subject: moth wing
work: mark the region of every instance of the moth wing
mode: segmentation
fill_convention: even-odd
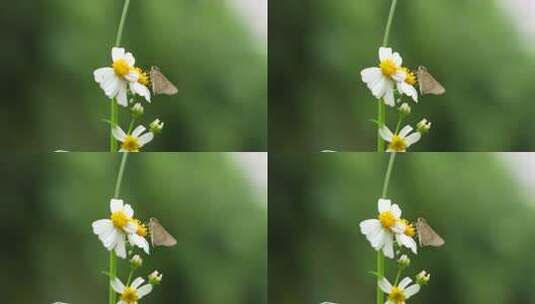
[[[149,229],[151,236],[152,247],[162,246],[169,247],[173,246],[177,244],[177,240],[161,225],[157,219],[151,218],[149,222]]]
[[[162,73],[158,67],[152,66],[150,74],[151,79],[153,92],[156,94],[174,95],[178,93],[177,87]]]
[[[445,94],[446,90],[428,71],[426,67],[420,66],[417,71],[417,76],[421,95],[431,94],[436,95],[440,95]]]
[[[419,219],[416,224],[416,225],[420,247],[428,246],[437,247],[443,246],[445,243],[444,239],[440,235],[434,231],[430,225],[423,219]]]

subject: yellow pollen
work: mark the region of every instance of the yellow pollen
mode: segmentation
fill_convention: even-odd
[[[380,68],[383,74],[388,77],[391,77],[397,72],[398,68],[398,67],[392,59],[386,59],[380,62]]]
[[[132,68],[124,59],[120,59],[114,62],[113,62],[112,66],[117,76],[122,77],[127,76],[132,69]]]
[[[135,68],[135,71],[138,75],[138,82],[143,85],[148,86],[149,86],[150,82],[150,78],[148,74],[149,73],[144,72],[141,68]]]
[[[410,85],[414,85],[413,86],[417,83],[417,79],[414,73],[409,69],[405,67],[401,68],[406,75],[405,82]]]
[[[137,227],[136,234],[137,234],[142,237],[146,237],[148,235],[148,231],[146,225],[145,225],[138,220],[139,219],[134,219],[134,221]]]
[[[405,152],[407,147],[407,143],[404,137],[401,136],[396,134],[396,135],[393,136],[391,141],[389,145],[389,149],[396,152]]]
[[[410,237],[414,237],[416,233],[416,231],[414,225],[410,223],[410,222],[405,219],[400,220],[402,221],[402,222],[405,226],[404,234]]]
[[[405,303],[406,298],[404,292],[401,288],[397,287],[393,287],[389,295],[388,294],[388,299],[393,302],[397,304],[401,304]]]
[[[136,289],[131,287],[126,287],[122,293],[120,297],[121,300],[129,304],[134,303],[136,303],[139,299],[139,295]]]
[[[116,211],[111,214],[111,219],[113,224],[116,228],[123,229],[128,223],[131,220],[129,216],[127,215],[122,211]]]
[[[129,152],[139,152],[140,144],[138,138],[131,135],[127,135],[122,143],[121,148]]]
[[[384,211],[386,212],[381,212],[379,215],[379,220],[380,222],[383,226],[384,227],[388,229],[392,228],[395,224],[396,223],[396,219],[394,215],[389,211]]]

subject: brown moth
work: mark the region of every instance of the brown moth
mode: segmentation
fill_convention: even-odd
[[[157,66],[152,66],[150,73],[150,78],[152,83],[152,87],[154,94],[174,95],[178,93],[177,87],[170,81],[168,79],[160,70]]]
[[[162,226],[156,218],[150,218],[149,223],[149,230],[151,237],[152,246],[155,247],[160,246],[171,247],[177,244],[177,240]]]
[[[416,223],[416,226],[420,247],[428,246],[437,247],[443,246],[445,243],[444,239],[434,231],[424,218],[419,217]]]
[[[419,66],[417,72],[416,72],[420,90],[421,94],[424,95],[430,94],[437,95],[443,95],[446,91],[446,89],[428,72],[427,68],[423,66]]]

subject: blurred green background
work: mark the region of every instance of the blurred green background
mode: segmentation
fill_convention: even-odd
[[[152,65],[158,65],[166,75],[178,85],[180,93],[172,97],[156,96],[151,105],[146,107],[145,124],[158,117],[166,123],[164,133],[146,147],[147,151],[265,151],[267,138],[267,63],[265,43],[259,43],[242,16],[226,1],[166,0],[150,1],[132,0],[123,38],[123,45],[136,56],[138,66],[147,69]],[[1,146],[13,150],[51,151],[61,149],[72,151],[108,151],[108,125],[101,120],[109,118],[109,101],[92,77],[94,69],[111,65],[111,49],[114,42],[123,4],[122,0],[69,1],[63,0],[35,0],[29,1],[2,2],[0,13],[2,48],[0,52],[2,103],[0,118],[2,128],[7,131]],[[122,112],[122,119],[127,118],[126,112]],[[123,120],[124,129],[128,122]]]
[[[414,220],[422,215],[446,239],[446,245],[439,249],[421,248],[417,257],[411,254],[412,264],[406,274],[413,275],[424,269],[431,273],[431,282],[409,303],[535,303],[533,251],[535,245],[534,196],[521,186],[508,161],[498,154],[464,153],[447,154],[433,153],[412,153],[398,156],[394,168],[388,197],[400,204],[404,217]],[[375,252],[361,233],[358,225],[360,221],[377,216],[377,200],[381,191],[388,156],[372,153],[349,154],[345,153],[313,154],[308,156],[286,153],[270,154],[269,221],[269,298],[271,303],[317,303],[328,301],[344,304],[355,303],[375,303],[375,277],[367,272],[375,270]],[[391,262],[387,264],[387,275],[393,281],[395,267]],[[507,157],[515,159],[520,154],[508,154]],[[535,156],[530,154],[531,164]]]
[[[414,69],[419,65],[425,65],[447,88],[446,96],[425,96],[413,110],[412,120],[414,125],[421,117],[426,117],[433,122],[432,134],[410,149],[416,151],[534,151],[535,145],[534,102],[535,46],[532,39],[521,36],[514,24],[516,20],[503,8],[514,1],[483,0],[471,1],[459,0],[441,1],[412,0],[399,2],[392,29],[390,45],[403,56],[404,64]],[[360,71],[364,68],[374,66],[378,63],[378,49],[382,41],[391,0],[339,0],[335,1],[290,0],[271,2],[269,12],[269,59],[269,134],[270,148],[281,151],[306,150],[375,151],[375,125],[367,120],[377,118],[376,100],[361,80]],[[534,6],[527,0],[524,6],[534,14]],[[397,119],[389,112],[391,129]]]
[[[164,274],[162,284],[144,299],[142,303],[193,303],[198,304],[221,303],[266,303],[267,239],[266,197],[255,192],[248,177],[236,163],[236,154],[191,154],[144,153],[129,156],[120,197],[133,206],[137,216],[144,220],[154,215],[180,242],[177,247],[151,249],[150,257],[143,255],[145,262],[138,274],[147,275],[156,269]],[[107,271],[108,253],[91,230],[91,222],[109,216],[109,201],[113,190],[119,163],[119,155],[95,153],[61,153],[33,155],[3,155],[1,162],[3,170],[1,186],[0,226],[3,236],[3,249],[0,253],[2,297],[8,303],[50,303],[57,301],[76,304],[105,303],[108,291],[107,278],[101,271]],[[128,267],[120,263],[122,279],[126,280]]]

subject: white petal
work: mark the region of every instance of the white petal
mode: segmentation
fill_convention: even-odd
[[[382,98],[386,93],[386,92],[390,87],[389,82],[390,84],[390,80],[385,77],[381,74],[377,79],[375,82],[370,82],[369,87],[373,95],[378,99]]]
[[[361,71],[361,75],[362,81],[366,83],[375,82],[382,74],[381,69],[377,67],[370,67],[372,68],[367,68]]]
[[[99,236],[99,237],[105,247],[109,250],[111,250],[116,247],[117,244],[120,238],[120,235],[115,227],[106,235],[103,234]]]
[[[116,139],[121,142],[123,142],[125,139],[126,135],[124,131],[118,126],[114,126],[112,130],[112,134],[114,137]],[[122,200],[120,200],[121,202],[121,207],[119,208],[122,208]],[[113,209],[112,212],[114,212]]]
[[[121,235],[121,236],[118,241],[116,246],[115,247],[115,252],[118,257],[125,259],[126,257],[126,248],[125,244],[124,235]]]
[[[143,85],[138,82],[131,82],[130,84],[130,88],[133,93],[139,95],[143,97],[149,102],[151,102],[151,96],[150,91],[147,87]]]
[[[130,82],[137,82],[139,77],[139,74],[137,72],[133,71],[130,72],[126,75],[123,77]]]
[[[419,292],[420,288],[421,287],[417,284],[411,286],[406,289],[405,290],[405,294],[407,299],[411,297],[417,293]]]
[[[388,294],[392,291],[393,286],[391,284],[387,279],[383,277],[379,280],[378,285],[381,289],[384,292]]]
[[[404,82],[407,76],[407,75],[404,71],[400,70],[398,70],[393,76],[392,74],[392,79],[393,79],[397,82],[395,83],[400,83]]]
[[[152,291],[152,285],[148,284],[145,285],[141,287],[137,290],[140,298],[141,298],[148,294]]]
[[[133,136],[138,137],[142,133],[147,129],[142,125],[140,125],[136,127],[132,133]]]
[[[94,78],[97,83],[100,83],[106,79],[110,78],[110,77],[115,75],[113,68],[109,67],[103,67],[105,68],[100,68],[94,71]]]
[[[123,206],[123,200],[119,199],[111,199],[110,202],[110,210],[112,213],[117,211],[122,210]]]
[[[141,146],[143,146],[149,142],[153,140],[154,136],[155,135],[151,132],[149,132],[143,135],[138,138],[139,141]]]
[[[123,230],[127,233],[131,234],[136,232],[137,230],[137,226],[136,224],[132,222],[128,222],[123,228]]]
[[[400,244],[401,245],[411,249],[414,254],[417,254],[417,245],[416,241],[412,238],[402,233],[396,235],[396,238]]]
[[[126,203],[123,207],[122,211],[129,217],[132,217],[134,214],[134,212],[131,206],[132,205],[127,204]]]
[[[122,293],[124,291],[125,287],[123,283],[117,278],[113,278],[115,279],[111,281],[111,287],[118,293]]]
[[[399,133],[400,136],[405,137],[414,129],[409,125],[408,125],[404,127],[403,127]]]
[[[387,235],[385,238],[385,243],[383,248],[384,256],[392,259],[394,258],[393,237],[391,234],[387,234]]]
[[[129,65],[133,67],[135,64],[135,59],[132,53],[128,52],[127,52],[124,57],[124,59]]]
[[[117,99],[117,103],[122,106],[125,107],[129,106],[128,105],[127,94],[127,86],[126,82],[122,81],[120,81],[120,86],[116,97]]]
[[[140,277],[136,278],[131,284],[130,287],[132,287],[136,289],[144,282],[144,279]]]
[[[399,82],[397,86],[399,91],[403,94],[404,94],[410,97],[416,102],[418,102],[418,93],[416,89],[411,85],[405,82]]]
[[[403,61],[402,62],[402,58],[398,52],[394,52],[392,55],[393,60],[396,65],[401,66]]]
[[[401,217],[402,212],[401,211],[401,210],[397,204],[392,204],[390,209],[394,216],[398,218]]]
[[[382,198],[378,200],[378,210],[380,213],[383,212],[390,211],[391,207],[391,200],[387,199],[382,199]],[[390,133],[390,139],[392,136],[390,131]],[[389,131],[387,127],[385,127],[385,128]]]
[[[113,62],[114,62],[120,59],[123,59],[125,55],[125,49],[123,48],[116,47],[112,48],[112,58]]]
[[[382,139],[388,142],[391,142],[392,140],[393,134],[390,130],[386,125],[384,125],[379,129],[379,133]]]
[[[102,234],[103,233],[109,233],[109,230],[113,228],[113,224],[112,224],[111,220],[107,219],[103,219],[95,221],[92,224],[93,232],[98,235]]]
[[[133,233],[128,236],[129,241],[131,245],[136,246],[143,249],[147,254],[151,254],[149,252],[149,245],[148,241],[144,238],[135,233]]]
[[[388,233],[384,228],[380,228],[374,235],[370,234],[367,236],[368,240],[373,248],[377,250],[381,249],[384,245],[388,237]]]
[[[408,277],[404,277],[406,278],[402,279],[398,286],[399,287],[403,289],[405,289],[412,281],[412,279]]]
[[[391,58],[392,56],[392,48],[380,47],[379,52],[379,57],[380,61],[382,61],[388,58]]]
[[[121,88],[121,80],[117,77],[114,74],[113,76],[107,79],[102,83],[101,82],[101,87],[104,91],[107,97],[111,99],[115,97],[118,93]]]
[[[406,138],[407,143],[408,145],[406,146],[411,146],[413,144],[417,142],[421,139],[421,134],[418,132],[412,134],[407,137]]]
[[[360,226],[361,232],[362,233],[365,235],[366,235],[377,230],[381,227],[379,220],[375,219],[367,219],[369,220],[362,221],[359,226]]]
[[[386,105],[393,107],[395,106],[394,89],[394,84],[390,81],[386,81],[386,87],[387,87],[383,98]]]

